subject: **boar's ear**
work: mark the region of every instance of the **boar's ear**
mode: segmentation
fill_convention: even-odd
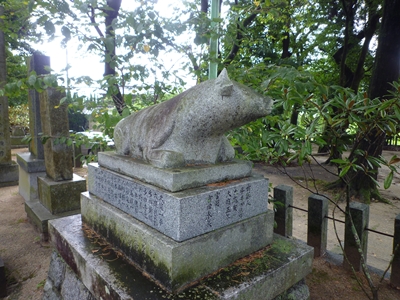
[[[221,96],[230,96],[232,92],[233,86],[233,84],[231,80],[229,78],[226,69],[224,68],[218,77],[215,82],[216,88]]]

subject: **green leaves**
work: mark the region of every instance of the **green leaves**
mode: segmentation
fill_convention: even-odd
[[[51,36],[54,35],[55,31],[55,27],[53,23],[49,20],[46,20],[44,24],[44,27],[47,34]]]

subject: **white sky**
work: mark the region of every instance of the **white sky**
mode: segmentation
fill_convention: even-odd
[[[77,48],[77,42],[74,43],[73,39],[68,42],[68,50],[61,47],[60,42],[62,38],[61,37],[50,42],[45,43],[41,45],[34,45],[34,47],[46,55],[50,56],[51,69],[56,73],[60,73],[67,65],[67,59],[70,66],[69,71],[69,77],[89,76],[95,80],[101,79],[104,72],[104,63],[101,62],[101,58],[91,53],[85,53],[85,51],[79,50]],[[166,16],[171,15],[173,6],[181,4],[181,1],[167,0],[159,0],[156,6],[162,16]],[[129,11],[132,5],[137,5],[137,1],[123,0],[122,3],[122,8]],[[181,58],[178,56],[168,55],[165,63],[171,65]],[[79,93],[88,95],[93,93],[93,89],[83,86],[79,89]],[[186,89],[194,85],[195,85],[195,80],[188,76]]]

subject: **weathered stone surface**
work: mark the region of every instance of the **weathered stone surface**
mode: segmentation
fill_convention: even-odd
[[[194,237],[259,214],[267,211],[268,180],[261,177],[256,176],[219,184],[215,184],[173,193],[128,177],[98,166],[98,164],[90,164],[88,168],[88,190],[100,198],[177,241],[182,241]]]
[[[29,132],[32,138],[29,145],[29,149],[33,156],[39,159],[44,159],[44,151],[42,142],[39,134],[43,132],[42,129],[40,107],[39,93],[35,90],[29,90],[28,98],[29,112]],[[50,67],[50,57],[42,55],[38,53],[34,53],[29,59],[28,63],[29,67],[29,73],[33,71],[38,75],[48,74],[49,72],[45,67]]]
[[[8,164],[11,160],[10,134],[9,128],[10,124],[9,122],[8,107],[8,99],[4,96],[0,96],[0,171],[1,173],[1,168],[3,164]],[[6,81],[5,77],[0,83],[0,87],[2,87]]]
[[[226,70],[223,70],[218,78],[204,82],[167,101],[144,109],[121,120],[115,128],[114,135],[116,153],[141,159],[161,168],[173,168],[182,167],[188,164],[212,164],[232,160],[234,156],[234,150],[224,135],[228,130],[238,127],[270,113],[272,101],[256,93],[248,87],[233,81],[229,80]]]
[[[8,164],[4,163],[0,165],[0,187],[18,185],[19,171],[18,164],[11,160]]]
[[[10,126],[8,110],[8,99],[4,96],[0,96],[0,187],[6,186],[17,185],[18,183],[18,166],[12,161],[11,156],[10,130]],[[0,73],[0,88],[3,88],[6,81],[6,71]],[[1,61],[1,67],[3,71],[6,68],[5,61]],[[4,50],[5,52],[4,43],[0,47],[0,51],[5,55]]]
[[[66,103],[60,105],[60,101],[66,94],[62,93],[54,88],[49,88],[40,94],[40,109],[43,134],[50,137],[44,145],[44,152],[46,171],[47,175],[55,181],[68,180],[72,179],[73,176],[72,147],[68,146],[64,143],[56,143],[54,139],[69,136],[67,105]]]
[[[345,219],[345,227],[344,250],[345,254],[348,258],[343,260],[343,265],[346,269],[351,270],[362,271],[362,264],[367,264],[368,231],[364,229],[368,228],[369,220],[369,216],[370,206],[366,204],[357,202],[351,202],[348,208],[349,214],[346,214]],[[352,229],[352,225],[354,225],[354,229],[356,230],[361,248],[358,247],[358,243],[355,238]],[[361,256],[361,252],[364,258],[364,261],[362,261]],[[350,220],[350,215],[352,219],[352,223]]]
[[[25,201],[33,200],[38,198],[38,187],[37,178],[42,177],[46,175],[45,168],[45,164],[44,159],[39,159],[35,157],[31,152],[27,152],[17,154],[17,162],[19,166],[19,194],[23,197]]]
[[[176,242],[125,213],[87,192],[82,194],[81,203],[81,211],[83,223],[87,225],[95,231],[106,238],[108,242],[112,244],[119,249],[137,265],[167,288],[172,290],[176,290],[214,271],[231,263],[238,258],[245,256],[266,246],[271,243],[273,230],[273,212],[269,211],[265,213],[182,242]]]
[[[70,180],[59,181],[55,181],[50,178],[46,177],[38,177],[38,183],[39,201],[48,209],[51,214],[58,214],[66,212],[80,209],[80,194],[86,190],[86,180],[83,178],[73,173],[73,178]]]
[[[276,205],[275,218],[276,226],[274,232],[283,236],[288,237],[292,236],[293,226],[293,209],[289,206],[293,206],[293,187],[284,185],[279,185],[274,188],[274,199],[279,203]]]
[[[314,247],[314,253],[315,257],[323,256],[326,252],[327,245],[328,225],[328,220],[326,217],[328,216],[329,202],[328,198],[321,195],[313,194],[308,198],[308,213],[307,236],[307,244]]]
[[[95,299],[87,288],[85,287],[77,276],[58,254],[54,251],[53,251],[50,264],[48,276],[46,283],[44,287],[43,300],[77,300],[75,299],[84,300],[95,300]]]
[[[55,215],[53,214],[46,208],[40,203],[38,198],[31,200],[25,200],[25,210],[30,221],[34,225],[41,235],[41,241],[47,241],[49,236],[48,235],[48,221],[54,219],[78,214],[80,213],[80,209],[75,210]]]
[[[312,271],[313,249],[304,243],[294,240],[281,237],[275,235],[273,243],[268,247],[258,253],[257,260],[240,260],[214,274],[210,277],[201,280],[198,284],[187,290],[176,294],[169,294],[151,281],[121,257],[116,258],[115,253],[108,256],[109,259],[105,259],[98,255],[99,245],[91,242],[85,236],[82,230],[79,216],[55,220],[50,222],[51,239],[60,255],[68,266],[75,274],[79,274],[80,281],[76,283],[82,285],[90,291],[95,299],[139,299],[158,300],[165,299],[176,300],[181,299],[192,300],[196,299],[213,300],[231,299],[260,300],[271,300],[282,294],[281,300],[293,299],[290,289]],[[247,273],[243,272],[243,268],[247,269],[251,268],[252,272]],[[305,290],[304,284],[300,281],[299,288]],[[308,298],[295,298],[301,300]]]
[[[114,152],[98,152],[98,165],[126,175],[165,189],[172,192],[175,192],[190,188],[199,187],[211,183],[243,178],[251,175],[252,163],[247,161],[234,160],[230,162],[221,163],[213,165],[195,165],[188,167],[172,169],[165,169],[157,168],[150,164],[143,161],[122,155],[115,154]]]

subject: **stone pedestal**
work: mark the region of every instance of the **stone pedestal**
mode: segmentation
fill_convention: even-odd
[[[23,197],[25,201],[32,201],[38,198],[38,189],[37,178],[41,176],[45,176],[46,174],[44,159],[39,159],[37,158],[29,152],[17,154],[17,162],[19,166],[19,194]]]
[[[192,287],[177,293],[170,293],[151,280],[125,259],[118,251],[114,251],[102,243],[95,234],[89,229],[82,230],[82,223],[79,215],[49,221],[51,239],[56,246],[56,251],[52,255],[48,278],[44,288],[44,300],[69,299],[91,300],[98,299],[137,299],[160,300],[196,299],[219,300],[226,299],[267,300],[272,299],[287,300],[291,299],[302,300],[309,299],[309,290],[302,279],[311,272],[312,266],[313,250],[303,242],[274,235],[271,245],[262,249],[251,255],[238,260],[226,267],[197,281]]]
[[[112,163],[108,161],[105,168],[100,158],[99,163],[91,163],[88,169],[88,192],[81,194],[81,215],[49,221],[49,232],[57,251],[53,256],[48,279],[45,289],[45,299],[69,299],[68,297],[83,299],[261,299],[272,299],[287,292],[292,286],[294,294],[302,294],[295,299],[305,299],[309,298],[307,286],[300,281],[311,271],[313,249],[305,244],[273,235],[273,212],[268,209],[268,180],[258,176],[246,176],[232,180],[209,183],[206,176],[190,188],[175,192],[138,180],[136,176],[126,176],[131,172],[126,163],[124,172],[117,172],[117,167],[108,168]],[[152,176],[158,178],[167,171],[147,165],[151,170]],[[66,281],[73,282],[74,292],[66,287]],[[222,165],[220,178],[227,176]],[[237,162],[233,170],[242,166]],[[169,170],[178,173],[186,170]],[[66,270],[60,277],[60,269]]]
[[[10,161],[7,163],[0,164],[0,170],[1,168],[0,175],[0,187],[11,186],[18,185],[19,172],[18,163],[17,165],[14,161]]]
[[[80,194],[84,191],[86,191],[86,180],[83,178],[73,173],[73,177],[71,180],[55,181],[48,177],[39,177],[38,180],[39,200],[45,208],[46,208],[53,214],[58,214],[81,209],[80,208]]]
[[[43,240],[48,240],[48,221],[50,220],[77,214],[80,214],[80,193],[86,190],[86,180],[78,175],[73,174],[73,180],[60,181],[56,182],[46,176],[42,177],[37,177],[38,193],[39,197],[31,200],[25,201],[25,210],[29,219],[33,223],[40,233]]]

